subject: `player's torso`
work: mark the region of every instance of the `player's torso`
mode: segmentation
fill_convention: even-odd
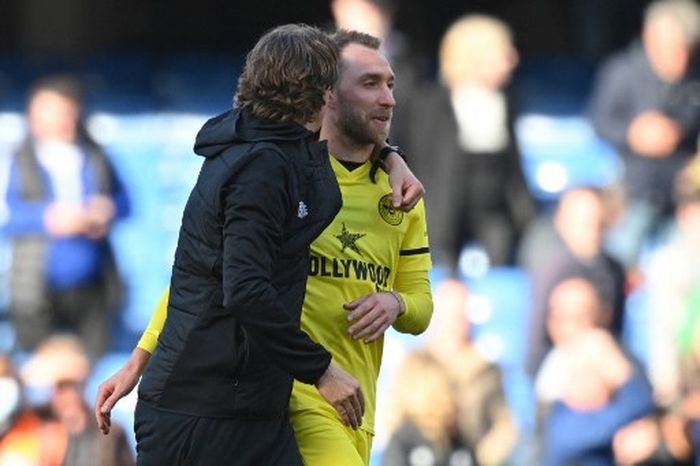
[[[333,355],[333,360],[358,378],[367,397],[373,399],[382,353],[382,338],[370,344],[351,338],[347,332],[349,325],[347,318],[349,313],[342,305],[370,293],[392,289],[402,242],[408,228],[409,214],[391,208],[390,195],[391,191],[386,175],[378,172],[376,184],[369,179],[369,163],[350,172],[334,159],[332,164],[337,176],[343,199],[343,206],[334,220],[311,245],[311,262],[302,315],[302,327],[313,339],[326,347]],[[316,391],[313,387],[305,387],[301,390],[308,396]],[[300,383],[295,392],[299,394]]]

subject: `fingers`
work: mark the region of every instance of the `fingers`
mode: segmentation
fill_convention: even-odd
[[[109,429],[109,410],[105,411],[104,406],[107,400],[113,391],[113,387],[103,384],[99,387],[95,405],[94,412],[96,421],[99,429],[104,433],[108,433]]]
[[[376,306],[377,302],[375,297],[371,294],[350,303],[348,305],[361,301],[355,305],[351,307],[346,307],[346,309],[351,310],[347,318],[348,321],[355,321],[359,319],[366,314],[372,309]]]
[[[381,325],[371,334],[366,338],[364,339],[364,343],[368,344],[373,342],[380,338],[382,336],[383,336],[386,331],[390,326],[391,325],[389,322],[385,322],[385,323]]]
[[[404,201],[404,198],[402,194],[402,191],[401,187],[396,188],[392,187],[391,201],[394,208],[401,208]]]
[[[361,424],[361,417],[358,418],[358,415],[354,407],[350,401],[346,401],[342,407],[342,411],[344,414],[344,419],[347,425],[348,425],[355,430],[357,430]]]
[[[343,307],[347,310],[353,310],[355,309],[373,295],[370,293],[366,295],[365,295],[350,302],[344,304]]]
[[[348,328],[348,331],[353,338],[358,339],[368,335],[374,336],[378,334],[382,334],[388,328],[389,322],[388,318],[385,313],[381,312],[378,308],[374,308],[358,321]]]
[[[111,426],[111,416],[110,412],[105,414],[99,414],[97,417],[97,421],[98,427],[101,432],[106,435],[109,433]]]
[[[121,394],[120,394],[115,391],[111,396],[104,401],[100,408],[100,412],[103,414],[107,414],[111,412],[112,409],[116,403],[121,398]]]
[[[409,211],[414,208],[423,196],[425,191],[422,185],[419,183],[417,184],[411,184],[407,187],[399,205],[394,204],[395,207],[399,207],[405,211]]]
[[[345,423],[355,430],[356,430],[361,426],[365,407],[363,394],[359,386],[353,391],[353,393],[340,403],[336,409]]]

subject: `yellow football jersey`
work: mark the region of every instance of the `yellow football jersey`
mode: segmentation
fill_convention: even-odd
[[[369,178],[370,162],[350,171],[331,156],[331,162],[343,196],[343,207],[333,221],[311,245],[310,269],[302,315],[302,329],[334,355],[332,360],[357,378],[365,396],[366,410],[362,427],[373,433],[376,385],[382,357],[383,337],[367,345],[361,339],[355,340],[348,334],[348,311],[343,308],[345,304],[371,292],[392,290],[397,273],[404,271],[428,271],[431,267],[425,213],[422,201],[409,213],[392,208],[390,198],[391,190],[386,173],[378,171],[375,184]],[[290,407],[292,417],[297,412],[310,409],[327,411],[328,415],[337,417],[335,411],[319,394],[315,387],[295,382]],[[433,308],[413,309],[408,305],[407,312],[398,319],[428,320]],[[415,313],[426,313],[425,319],[416,319]]]

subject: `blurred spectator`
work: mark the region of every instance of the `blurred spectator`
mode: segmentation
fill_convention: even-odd
[[[76,83],[67,77],[55,76],[38,81],[31,90],[28,105],[28,119],[29,135],[13,156],[7,194],[9,217],[4,229],[12,239],[13,256],[10,280],[11,315],[21,349],[30,350],[57,329],[68,328],[77,332],[93,358],[104,352],[109,342],[110,320],[121,295],[121,285],[108,239],[113,222],[126,215],[129,207],[124,190],[104,152],[89,136],[81,123],[80,90]]]
[[[678,402],[683,395],[682,365],[684,360],[683,356],[691,345],[688,335],[695,312],[700,312],[700,179],[697,175],[700,164],[699,156],[681,172],[677,182],[676,197],[677,206],[675,215],[676,225],[675,233],[667,244],[661,246],[652,257],[646,270],[649,295],[649,373],[657,402],[668,408]]]
[[[398,371],[393,395],[389,399],[390,411],[394,416],[392,434],[382,456],[382,466],[450,466],[457,465],[471,466],[476,464],[469,448],[457,433],[456,404],[455,397],[448,373],[444,367],[427,352],[419,350],[407,356]]]
[[[680,309],[675,309],[681,302],[682,293],[669,295],[669,309],[671,320],[682,320],[675,330],[674,353],[677,359],[666,362],[673,366],[672,375],[675,385],[670,393],[663,393],[671,396],[667,399],[659,396],[658,385],[654,387],[657,397],[663,404],[656,414],[631,423],[616,434],[614,442],[614,448],[617,464],[624,466],[633,465],[688,466],[700,463],[700,443],[697,435],[700,424],[700,297],[697,286],[686,299],[682,306],[684,310],[682,317],[674,314]],[[668,333],[668,323],[656,317],[656,324],[665,326],[657,331],[660,333]],[[680,220],[686,214],[679,214],[679,224],[681,231],[689,226],[686,219]],[[679,210],[686,210],[688,200],[681,198],[679,202]],[[678,284],[687,278],[688,268],[683,267],[678,272],[683,275]],[[700,197],[690,201],[698,209]],[[689,249],[688,253],[695,254],[698,246],[696,242],[693,249]],[[657,339],[657,333],[652,333],[651,340]],[[665,269],[667,273],[675,274],[675,270]],[[661,314],[665,312],[654,309],[654,313]],[[664,280],[666,286],[673,280]],[[668,389],[668,385],[662,385],[661,389]],[[693,462],[693,450],[695,454],[695,462]],[[658,368],[654,373],[658,375]],[[675,291],[681,291],[680,287]]]
[[[655,415],[644,417],[625,426],[616,433],[613,444],[616,465],[621,466],[693,466],[691,455],[692,449],[684,421],[680,416],[659,413]]]
[[[570,278],[557,285],[551,295],[547,326],[554,345],[548,354],[537,377],[536,391],[543,410],[543,464],[550,466],[595,466],[614,465],[612,446],[615,433],[626,424],[651,412],[654,408],[649,385],[625,355],[609,332],[599,327],[601,302],[594,285],[582,278]]]
[[[52,414],[60,423],[67,437],[65,452],[62,464],[73,466],[129,466],[135,464],[132,450],[126,439],[125,432],[121,426],[113,424],[109,436],[102,435],[95,424],[91,410],[84,399],[84,387],[90,371],[90,362],[79,340],[71,336],[56,335],[41,344],[30,360],[22,366],[21,375],[26,385],[37,387],[49,387],[51,392],[49,407]]]
[[[331,0],[331,9],[337,29],[355,30],[368,33],[380,39],[382,43],[381,51],[391,64],[394,73],[396,77],[393,93],[397,104],[393,112],[390,141],[394,144],[404,145],[406,139],[409,105],[415,94],[417,85],[423,78],[425,74],[425,60],[419,55],[415,53],[415,47],[411,47],[406,36],[395,28],[395,16],[399,7],[399,2],[395,0]],[[413,154],[408,154],[410,164],[417,156]]]
[[[21,384],[14,371],[9,357],[5,355],[0,355],[0,466],[62,466],[66,448],[66,439],[65,432],[60,423],[51,418],[48,413],[33,409],[28,409],[24,404]]]
[[[688,421],[687,432],[689,432],[692,440],[695,464],[700,466],[700,299],[696,299],[693,308],[693,318],[688,321],[689,331],[688,340],[691,345],[691,350],[684,355],[684,397],[680,404],[679,414]]]
[[[513,130],[513,123],[516,111],[512,94],[506,87],[518,60],[509,27],[497,18],[481,15],[469,15],[459,19],[450,26],[442,38],[439,61],[442,84],[434,84],[422,91],[420,100],[414,97],[408,149],[415,172],[425,184],[429,226],[434,257],[437,263],[454,271],[461,248],[467,243],[475,242],[484,247],[492,264],[501,265],[511,263],[521,233],[534,214],[535,206],[525,182]]]
[[[601,324],[617,337],[621,334],[625,297],[625,275],[622,266],[604,251],[602,242],[607,216],[607,203],[602,191],[589,187],[577,187],[565,192],[560,198],[552,220],[543,218],[533,224],[524,239],[520,262],[528,271],[532,284],[532,310],[528,340],[527,371],[533,377],[551,345],[546,329],[548,301],[553,288],[564,279],[574,276],[583,276],[593,283],[603,304]]]
[[[593,125],[601,137],[611,143],[620,155],[624,165],[624,181],[626,204],[624,215],[611,231],[609,239],[612,252],[629,268],[635,265],[642,247],[660,231],[672,210],[672,184],[675,175],[695,149],[700,122],[700,101],[697,94],[697,81],[700,76],[695,61],[695,47],[700,36],[700,7],[691,0],[661,0],[650,4],[646,11],[641,39],[613,56],[602,66],[594,90],[591,103]]]
[[[468,292],[464,284],[455,280],[443,281],[436,291],[435,302],[436,308],[428,333],[428,348],[431,354],[446,367],[456,389],[457,417],[457,425],[464,444],[472,447],[480,466],[492,466],[504,464],[508,459],[517,439],[517,430],[505,398],[500,368],[483,358],[470,340],[470,326],[467,312]]]

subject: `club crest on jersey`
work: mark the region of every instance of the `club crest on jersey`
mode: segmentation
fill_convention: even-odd
[[[300,201],[298,206],[298,210],[297,214],[298,218],[302,219],[308,215],[308,209],[306,204],[302,201]]]
[[[387,223],[393,226],[399,225],[403,220],[404,216],[404,212],[400,210],[393,207],[391,200],[391,194],[387,194],[380,198],[378,205],[378,211],[382,219]]]

